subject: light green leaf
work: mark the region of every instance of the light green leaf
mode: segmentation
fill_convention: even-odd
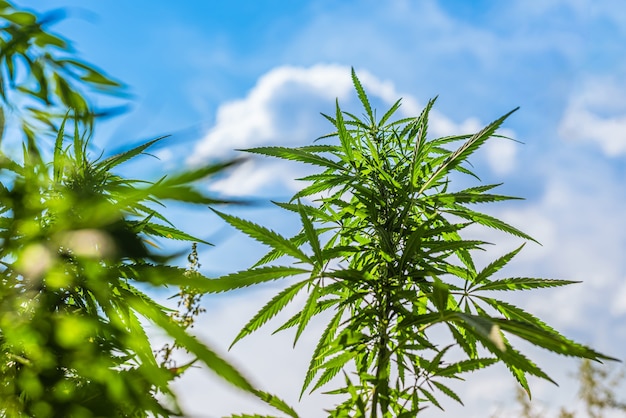
[[[503,231],[515,236],[523,238],[538,243],[535,239],[514,227],[498,219],[488,215],[466,209],[464,210],[457,210],[444,210],[449,214],[458,216],[460,217],[488,227]]]
[[[358,353],[350,351],[346,351],[338,356],[333,358],[319,368],[324,370],[320,377],[310,392],[311,393],[318,389],[327,383],[331,380],[344,368],[346,363],[354,358]]]
[[[63,153],[64,130],[67,119],[69,115],[69,110],[59,128],[55,142],[53,156],[53,178],[56,183],[59,183],[61,180],[63,171],[65,167],[65,157]]]
[[[585,346],[568,339],[560,334],[541,327],[539,327],[530,323],[513,320],[497,319],[492,320],[503,330],[511,333],[530,342],[535,345],[565,356],[573,356],[581,358],[586,358],[594,360],[603,359],[617,361],[617,359],[604,355]]]
[[[300,400],[306,389],[310,384],[323,362],[327,353],[329,352],[331,344],[334,339],[343,313],[343,309],[338,309],[338,310],[331,320],[330,320],[320,338],[312,355],[304,381],[300,396]]]
[[[233,385],[247,392],[256,394],[257,392],[248,380],[241,375],[237,370],[218,355],[194,337],[190,335],[170,317],[162,312],[160,309],[148,303],[144,300],[129,297],[128,300],[131,306],[143,316],[154,323],[165,331],[176,340],[179,345],[194,355],[221,378]]]
[[[143,233],[153,235],[170,239],[187,241],[192,242],[197,242],[206,244],[211,245],[210,243],[204,240],[191,235],[179,230],[173,227],[152,223],[147,223],[144,227],[142,231]]]
[[[472,153],[486,142],[495,132],[500,125],[514,112],[520,108],[516,108],[514,109],[490,124],[474,135],[470,138],[460,147],[445,160],[422,186],[417,194],[421,194],[426,190],[453,169],[458,166],[469,157]]]
[[[453,391],[448,387],[441,383],[433,380],[429,382],[438,388],[436,389],[438,389],[446,395],[457,402],[462,405],[464,405],[460,397]]]
[[[169,266],[145,264],[122,265],[118,270],[122,276],[131,279],[150,283],[156,286],[170,285],[190,287],[201,293],[218,293],[237,289],[261,283],[295,275],[309,273],[307,270],[291,267],[283,267],[279,266],[265,267],[237,272],[215,279],[208,278],[197,272],[190,272],[182,268]]]
[[[148,148],[163,139],[169,136],[163,136],[147,142],[136,147],[132,149],[110,157],[97,164],[97,167],[104,171],[108,171],[112,168],[126,161],[127,161],[140,154]]]
[[[286,413],[290,417],[295,418],[299,418],[298,414],[287,404],[282,400],[276,396],[266,392],[260,391],[256,391],[257,398],[258,397],[269,405],[272,406],[282,412]]]
[[[242,163],[243,159],[237,159],[208,165],[194,169],[187,170],[181,173],[165,177],[161,184],[164,186],[176,186],[187,185],[194,182],[222,172],[232,167]]]

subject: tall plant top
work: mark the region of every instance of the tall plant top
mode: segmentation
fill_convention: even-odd
[[[335,387],[329,393],[343,396],[329,416],[412,417],[429,404],[441,408],[440,393],[461,403],[459,396],[447,385],[449,380],[501,361],[530,396],[527,374],[552,381],[548,375],[513,346],[506,335],[513,335],[557,354],[598,360],[610,358],[568,339],[527,311],[497,298],[494,294],[567,285],[573,281],[522,277],[496,278],[496,273],[520,251],[524,245],[479,269],[474,262],[475,250],[483,250],[486,241],[463,239],[464,229],[476,224],[508,233],[525,240],[535,240],[513,226],[474,209],[475,204],[512,200],[518,198],[491,193],[497,184],[454,190],[450,182],[453,172],[474,176],[467,159],[491,138],[513,110],[474,134],[429,139],[427,132],[430,113],[435,101],[431,100],[418,117],[392,120],[400,105],[399,99],[378,121],[355,71],[351,75],[365,115],[362,119],[337,107],[333,116],[323,115],[336,129],[324,138],[334,138],[335,142],[294,148],[264,147],[245,150],[252,153],[301,162],[318,167],[320,172],[300,179],[308,183],[289,202],[276,205],[299,216],[303,229],[293,237],[286,237],[264,227],[224,213],[219,215],[234,227],[271,248],[252,268],[220,278],[226,288],[235,288],[290,277],[287,287],[271,299],[243,328],[232,344],[254,332],[284,309],[300,292],[307,295],[300,311],[277,329],[295,329],[294,345],[315,316],[326,312],[327,324],[314,351],[303,384],[302,393],[331,385]],[[450,339],[440,341],[431,330],[437,327],[446,329]],[[277,265],[278,260],[292,259],[292,263]]]

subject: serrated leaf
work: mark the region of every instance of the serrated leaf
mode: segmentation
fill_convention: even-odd
[[[318,300],[317,301],[320,289],[320,284],[315,283],[303,308],[300,314],[298,322],[298,326],[296,332],[293,345],[295,346],[299,338],[312,317],[313,317]]]
[[[488,367],[489,366],[498,362],[498,358],[475,358],[477,359],[472,359],[460,361],[446,366],[437,370],[434,374],[437,376],[448,377],[456,377],[457,374],[471,372]]]
[[[112,168],[127,161],[140,154],[148,148],[163,139],[169,136],[163,136],[147,142],[136,147],[132,149],[107,158],[98,164],[97,167],[103,170],[108,171]]]
[[[246,336],[258,329],[272,318],[276,316],[298,293],[311,280],[304,280],[290,286],[283,290],[275,296],[255,314],[247,324],[241,330],[230,345],[229,350],[237,342]]]
[[[470,204],[487,203],[511,200],[523,200],[522,198],[503,195],[486,194],[463,192],[459,192],[455,193],[437,194],[430,197],[432,201],[446,205],[461,204],[465,204],[472,203]]]
[[[251,268],[255,268],[269,263],[285,255],[285,253],[276,249],[272,249],[265,255],[258,260]],[[306,243],[306,238],[304,232],[289,239],[298,247]]]
[[[317,181],[310,185],[304,188],[299,191],[292,197],[291,201],[297,200],[297,199],[309,196],[337,187],[341,185],[345,186],[346,184],[355,179],[351,176],[336,176],[327,180],[323,180]]]
[[[458,216],[476,223],[508,233],[512,235],[526,239],[538,243],[535,239],[514,227],[498,219],[488,215],[465,209],[467,210],[444,210],[449,214]]]
[[[461,321],[456,323],[473,332],[473,334],[480,342],[486,348],[493,354],[504,362],[521,384],[525,373],[531,374],[549,381],[556,384],[550,377],[532,362],[516,350],[503,338],[498,341],[494,341],[493,331],[495,324],[495,319],[460,313],[455,313],[454,316],[457,316]],[[499,342],[504,343],[504,350],[501,344],[500,346]]]
[[[477,286],[472,291],[498,291],[525,290],[563,286],[571,284],[580,283],[576,281],[561,280],[555,279],[525,278],[507,278],[488,282]]]
[[[301,391],[300,398],[301,398],[305,391],[312,381],[315,375],[323,362],[325,355],[330,349],[330,345],[334,338],[339,325],[339,322],[343,314],[343,309],[339,309],[332,319],[329,322],[323,332],[316,346],[311,358]]]
[[[326,299],[326,300],[319,301],[314,311],[313,316],[315,316],[328,309],[338,304],[339,300],[335,299],[330,300]],[[273,332],[273,334],[280,332],[298,325],[301,313],[302,312],[298,312],[289,319],[282,325]]]
[[[144,227],[142,231],[143,233],[157,236],[175,240],[179,240],[193,242],[197,242],[209,245],[213,245],[208,242],[204,240],[191,235],[177,229],[173,227],[152,223],[147,223]]]
[[[199,168],[183,171],[185,172],[167,176],[162,182],[162,186],[176,186],[185,185],[208,177],[220,173],[228,168],[241,164],[242,159],[237,159],[208,165]]]
[[[67,119],[69,115],[69,110],[59,128],[55,142],[53,156],[53,178],[55,182],[59,183],[61,180],[63,171],[65,167],[65,157],[63,153],[64,130]]]
[[[437,389],[438,389],[446,395],[457,402],[462,405],[464,405],[460,397],[453,391],[450,388],[439,382],[431,380],[430,383],[437,387]]]
[[[168,266],[145,264],[122,265],[118,270],[122,276],[127,278],[150,283],[156,286],[170,285],[190,287],[201,293],[218,293],[238,289],[265,282],[301,274],[310,273],[306,270],[292,267],[273,266],[241,271],[214,279],[208,278],[197,272],[190,272],[183,268]]]
[[[530,323],[513,320],[497,319],[492,320],[502,329],[530,342],[535,345],[565,356],[573,356],[581,358],[586,358],[594,360],[604,359],[617,361],[617,359],[604,355],[589,348],[581,344],[576,343],[558,333]]]
[[[482,282],[486,280],[498,271],[512,260],[521,250],[525,244],[522,244],[521,246],[514,250],[500,257],[492,262],[479,272],[474,279],[473,282],[477,284]]]
[[[329,159],[319,156],[314,153],[308,152],[297,148],[275,147],[257,147],[259,148],[244,149],[242,151],[275,157],[290,160],[303,162],[309,164],[336,169],[337,170],[344,170],[343,166]]]
[[[218,211],[213,209],[215,213],[231,225],[252,238],[270,247],[278,250],[308,264],[312,264],[311,259],[298,248],[293,242],[273,231],[252,222],[230,215]]]
[[[353,67],[351,70],[351,77],[356,91],[360,101],[366,111],[370,121],[373,123],[374,117],[371,106],[361,83],[356,74],[356,73]]]
[[[423,185],[420,189],[418,194],[422,193],[452,169],[459,166],[461,162],[465,161],[472,153],[486,142],[495,132],[502,123],[513,113],[520,108],[516,108],[488,125],[470,138],[444,161]]]
[[[326,368],[310,392],[311,393],[318,389],[327,383],[335,377],[342,369],[342,365],[338,365],[340,366]]]
[[[435,406],[439,409],[443,411],[444,409],[433,394],[425,388],[423,387],[418,387],[419,392],[420,392]]]
[[[342,150],[345,155],[345,159],[348,161],[354,161],[353,152],[354,140],[346,128],[343,117],[342,112],[339,106],[338,99],[335,103],[336,107],[336,120],[337,133],[341,144]]]
[[[281,399],[276,396],[266,392],[260,391],[256,391],[255,393],[258,397],[269,405],[277,409],[282,412],[286,413],[290,417],[295,418],[299,418],[298,414],[287,404]]]
[[[165,184],[158,183],[145,189],[145,192],[159,200],[172,200],[176,201],[196,204],[211,205],[221,204],[242,203],[228,199],[221,199],[212,197],[205,194],[190,186],[172,186]]]
[[[308,274],[311,272],[301,268],[278,266],[268,266],[245,270],[229,274],[216,279],[210,279],[209,283],[205,284],[204,290],[211,293],[215,293],[233,290],[269,281],[271,281],[302,274]]]
[[[304,208],[302,204],[298,200],[298,209],[306,238],[313,251],[317,266],[316,266],[318,271],[323,269],[325,261],[322,253],[321,246],[319,240],[318,233],[315,229]]]
[[[400,108],[402,99],[398,99],[386,112],[380,120],[378,124],[379,128],[381,128],[394,113]]]
[[[530,323],[555,333],[558,332],[538,318],[518,307],[503,301],[493,299],[479,296],[477,298],[487,303],[495,309],[502,313],[506,318]]]

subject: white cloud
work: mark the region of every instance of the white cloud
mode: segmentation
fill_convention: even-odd
[[[294,67],[277,67],[261,77],[245,98],[223,104],[218,108],[215,127],[197,145],[194,152],[187,160],[194,165],[208,159],[219,158],[232,153],[233,149],[241,149],[269,144],[294,146],[310,142],[311,115],[317,118],[320,110],[316,108],[320,101],[327,103],[337,98],[342,99],[350,92],[351,84],[348,72],[345,67],[334,65],[319,65],[307,69]]]
[[[583,84],[580,89],[571,96],[569,102],[559,126],[559,135],[564,139],[569,140],[590,142],[596,144],[608,156],[613,157],[626,154],[626,98],[623,94],[624,87],[612,80],[602,79],[592,79]]]
[[[330,131],[330,125],[318,114],[321,110],[332,114],[334,110],[334,99],[345,102],[352,89],[349,68],[337,65],[319,65],[308,68],[290,67],[278,67],[263,75],[245,97],[221,105],[217,111],[216,124],[196,146],[194,152],[188,159],[189,164],[199,164],[204,161],[233,155],[235,149],[243,149],[261,146],[299,146],[309,144],[317,137]],[[277,160],[256,156],[253,161],[249,161],[212,186],[214,190],[233,195],[249,195],[269,187],[273,190],[284,189],[293,191],[297,187],[293,179],[300,177],[306,173],[307,168]],[[379,85],[378,89],[384,89],[384,85]]]
[[[352,86],[349,67],[337,65],[325,65],[321,64],[307,68],[286,66],[276,68],[263,75],[244,98],[223,104],[217,111],[216,124],[196,146],[193,153],[187,160],[189,164],[199,164],[204,161],[233,155],[233,150],[264,146],[286,146],[290,147],[311,144],[315,138],[330,131],[330,126],[319,114],[320,110],[333,116],[337,97],[342,108],[358,114],[363,113],[352,109],[360,107]],[[211,186],[213,190],[233,195],[249,195],[262,190],[297,189],[298,185],[293,179],[309,173],[305,167],[272,159],[256,157]],[[382,80],[364,70],[356,71],[374,107],[379,109],[378,117],[399,98],[403,98],[399,116],[407,117],[419,115],[422,109],[417,99],[411,95],[400,93],[390,81]],[[460,123],[456,123],[435,109],[432,113],[429,126],[431,135],[440,136],[465,133],[474,133],[483,127],[476,118],[469,118]],[[515,165],[515,147],[501,141],[494,141],[488,146],[487,161],[494,172],[503,173],[510,171]]]

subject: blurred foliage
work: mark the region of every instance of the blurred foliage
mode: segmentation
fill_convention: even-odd
[[[68,109],[74,109],[70,117],[80,119],[87,127],[91,127],[95,117],[115,113],[115,109],[94,110],[88,92],[106,93],[111,96],[123,95],[123,87],[121,83],[111,78],[93,66],[76,58],[70,42],[62,37],[49,31],[48,27],[64,17],[64,10],[56,10],[40,16],[33,12],[18,8],[7,1],[0,0],[0,121],[4,126],[4,119],[13,113],[20,121],[20,125],[32,152],[36,152],[35,135],[41,136],[43,130],[56,132]]]
[[[137,155],[155,141],[109,158],[91,161],[86,151],[87,143],[76,124],[71,143],[66,145],[63,123],[56,139],[53,162],[45,163],[25,149],[22,163],[3,155],[0,164],[0,207],[2,212],[0,236],[0,259],[2,270],[0,317],[1,347],[6,361],[2,365],[0,409],[8,416],[139,416],[146,411],[165,416],[178,412],[176,405],[170,412],[163,407],[156,396],[158,392],[172,397],[168,384],[176,376],[156,362],[144,324],[146,319],[160,327],[189,351],[230,382],[251,392],[252,387],[240,374],[171,319],[165,309],[139,290],[138,285],[179,285],[210,280],[195,272],[190,274],[183,269],[165,264],[171,257],[155,253],[150,244],[163,238],[191,241],[203,241],[171,226],[165,217],[150,207],[165,199],[182,200],[186,197],[209,204],[217,201],[196,191],[176,197],[190,183],[227,168],[231,163],[214,165],[152,183],[120,177],[110,170]]]
[[[521,251],[523,245],[480,268],[475,265],[474,254],[490,243],[462,236],[471,225],[488,227],[525,240],[535,240],[513,226],[473,208],[478,204],[513,200],[518,198],[491,193],[499,184],[481,185],[455,191],[453,179],[466,175],[476,177],[468,158],[490,139],[509,140],[495,133],[512,111],[472,134],[435,138],[428,137],[429,116],[435,101],[431,100],[419,116],[394,120],[401,103],[399,99],[378,119],[356,74],[352,71],[353,84],[364,109],[362,119],[341,109],[338,103],[334,115],[324,115],[335,130],[324,138],[336,138],[334,142],[294,148],[264,147],[247,150],[252,153],[315,165],[320,172],[300,179],[309,182],[288,202],[275,204],[300,218],[302,229],[294,236],[285,236],[249,221],[218,212],[230,225],[271,248],[252,268],[222,277],[218,289],[225,290],[291,277],[289,285],[269,301],[240,331],[233,344],[263,326],[294,300],[302,300],[299,311],[276,330],[295,329],[294,345],[314,318],[324,312],[327,324],[312,355],[301,394],[344,381],[327,393],[342,396],[340,403],[327,413],[332,417],[413,417],[429,406],[441,407],[442,396],[463,403],[448,382],[496,363],[503,363],[530,397],[527,375],[553,380],[510,342],[510,335],[557,354],[596,360],[610,358],[571,340],[528,312],[503,300],[500,295],[512,292],[570,285],[573,281],[527,277],[497,277],[497,273]],[[447,342],[442,333],[430,332],[436,327],[449,334]]]
[[[512,415],[518,418],[545,418],[549,416],[556,416],[560,418],[604,418],[610,416],[614,416],[618,413],[626,414],[626,400],[620,392],[624,380],[625,372],[623,367],[619,368],[611,367],[605,364],[597,364],[585,358],[580,363],[578,370],[575,375],[579,388],[570,405],[561,407],[557,415],[548,412],[554,405],[538,405],[530,400],[521,388],[516,387],[516,401],[520,409]],[[502,417],[501,413],[497,412],[490,417],[495,418]],[[577,410],[575,405],[581,406]],[[580,413],[581,408],[585,413]],[[512,416],[508,414],[504,416]]]
[[[584,402],[586,411],[590,418],[603,418],[606,411],[620,411],[626,414],[626,397],[617,393],[620,383],[624,380],[625,370],[610,369],[605,366],[594,364],[587,360],[582,361],[578,371],[577,376],[579,383],[579,398]]]
[[[154,336],[155,329],[172,339],[174,345],[188,353],[227,382],[296,417],[295,413],[275,396],[256,390],[239,372],[186,330],[200,310],[199,295],[215,288],[213,281],[199,273],[196,244],[206,241],[175,228],[161,212],[167,201],[208,205],[232,203],[209,196],[193,184],[223,172],[238,161],[221,162],[165,176],[154,182],[123,177],[115,172],[120,165],[139,156],[163,138],[158,138],[116,155],[92,157],[89,151],[95,117],[104,114],[94,110],[88,97],[95,92],[118,94],[122,85],[72,55],[68,41],[47,31],[47,27],[62,16],[61,11],[41,16],[0,0],[0,134],[6,135],[5,126],[18,122],[24,135],[21,156],[0,152],[0,378],[0,417],[134,417],[182,415],[169,384],[190,365],[174,367],[156,359],[148,331]],[[193,242],[190,269],[171,264],[181,254],[169,254],[157,244],[165,239]],[[179,312],[163,307],[142,291],[151,288],[179,288]]]

